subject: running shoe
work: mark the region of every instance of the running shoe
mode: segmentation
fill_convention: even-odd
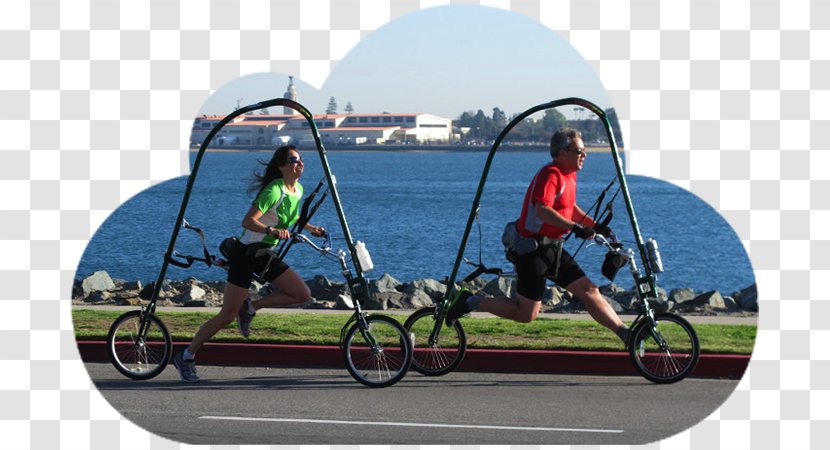
[[[626,350],[628,350],[629,342],[631,335],[631,329],[623,324],[620,328],[625,327],[621,331],[619,328],[615,333],[622,341],[624,345]]]
[[[256,313],[252,300],[249,298],[245,300],[238,313],[237,320],[238,328],[243,337],[248,337],[250,333],[250,325]]]
[[[183,359],[183,355],[181,352],[174,355],[172,362],[176,369],[178,370],[181,381],[187,383],[197,383],[201,380],[197,375],[196,371],[195,360],[192,359],[188,360]]]
[[[473,294],[468,289],[462,289],[456,293],[455,298],[449,309],[446,320],[446,326],[454,326],[454,323],[461,317],[469,314],[470,310],[466,300]]]

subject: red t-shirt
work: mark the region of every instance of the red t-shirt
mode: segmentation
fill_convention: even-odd
[[[525,237],[540,236],[546,236],[557,239],[570,231],[545,223],[535,214],[535,204],[539,203],[551,206],[557,212],[568,219],[572,219],[576,196],[576,171],[564,175],[559,168],[552,163],[541,168],[529,185],[525,196],[519,221],[517,227],[520,234]]]

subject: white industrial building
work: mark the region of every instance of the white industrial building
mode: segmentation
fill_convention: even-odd
[[[405,114],[384,113],[380,114],[330,114],[312,116],[324,145],[397,144],[446,144],[450,142],[452,134],[452,120],[429,114]],[[267,147],[289,143],[304,148],[314,146],[309,123],[300,115],[254,115],[242,115],[230,123],[226,124],[213,140],[212,147]],[[210,130],[225,117],[213,115],[195,118],[191,136],[191,145],[200,145]]]

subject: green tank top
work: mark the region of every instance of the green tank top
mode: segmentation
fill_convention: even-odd
[[[260,220],[264,225],[282,229],[288,229],[294,225],[299,218],[300,205],[303,194],[303,187],[298,181],[295,185],[295,192],[291,193],[286,190],[283,179],[277,179],[267,185],[259,194],[253,203],[263,214]],[[240,239],[243,243],[263,242],[274,245],[278,240],[275,236],[244,229]]]

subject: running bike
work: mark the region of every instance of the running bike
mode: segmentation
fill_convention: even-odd
[[[148,303],[139,310],[130,311],[118,317],[110,328],[107,338],[107,346],[111,363],[124,376],[138,380],[152,379],[163,371],[172,357],[173,345],[169,331],[161,319],[155,314],[156,305],[169,264],[185,268],[196,262],[220,266],[225,262],[210,253],[204,244],[205,236],[201,229],[190,225],[184,218],[185,212],[202,157],[210,142],[223,126],[242,114],[274,106],[287,106],[301,114],[307,121],[316,144],[325,176],[304,202],[301,213],[290,239],[283,242],[279,249],[259,249],[269,253],[269,264],[283,258],[294,243],[306,243],[323,255],[332,257],[339,262],[352,300],[355,312],[341,330],[341,349],[348,372],[359,382],[369,387],[385,387],[394,384],[404,377],[412,362],[412,345],[408,334],[400,323],[388,316],[370,315],[363,311],[361,301],[370,295],[364,272],[371,270],[371,259],[362,244],[353,240],[343,210],[320,136],[312,115],[305,107],[291,100],[279,98],[265,101],[238,109],[224,118],[208,133],[195,158],[175,225],[157,280],[149,286],[152,292],[147,294]],[[329,193],[332,198],[355,272],[348,267],[346,251],[332,250],[328,238],[326,244],[319,246],[297,231],[301,229]],[[201,236],[204,253],[198,256],[183,255],[175,251],[177,236],[182,228],[194,230]],[[312,201],[325,182],[327,186],[320,199],[312,206]]]
[[[634,280],[641,311],[632,325],[630,338],[626,346],[637,371],[647,379],[657,383],[670,383],[682,380],[692,372],[699,358],[700,350],[697,336],[692,326],[684,319],[674,314],[654,312],[652,303],[658,298],[656,280],[657,258],[649,258],[651,246],[645,242],[641,233],[624,173],[621,159],[609,119],[605,112],[595,104],[580,98],[567,98],[537,105],[516,116],[500,133],[489,152],[473,202],[451,274],[447,279],[447,288],[442,300],[435,305],[417,310],[406,320],[404,327],[409,331],[415,352],[412,367],[418,372],[428,376],[439,376],[449,373],[461,364],[467,348],[466,335],[462,324],[457,319],[450,327],[445,323],[448,311],[463,289],[455,285],[462,261],[468,261],[464,256],[467,244],[474,222],[478,217],[481,198],[495,153],[511,129],[533,114],[548,109],[571,105],[580,106],[595,114],[604,126],[617,174],[589,210],[596,207],[593,217],[600,223],[608,225],[613,217],[611,205],[618,194],[622,194],[636,243],[636,248],[621,251],[617,243],[598,241],[609,249],[610,265],[616,266],[628,264]],[[475,270],[462,281],[469,281],[483,274],[504,275],[500,269],[488,268],[479,261]],[[600,208],[608,191],[616,185],[617,189],[600,216]],[[635,253],[639,254],[644,269],[640,270],[635,262]]]

